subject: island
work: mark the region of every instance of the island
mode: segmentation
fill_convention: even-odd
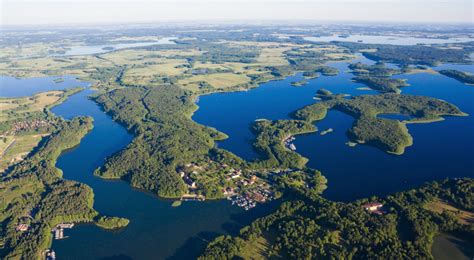
[[[301,80],[299,81],[295,81],[291,83],[292,86],[297,87],[303,86],[309,83],[308,82],[307,80]]]
[[[326,115],[328,109],[337,109],[354,117],[355,121],[348,134],[352,142],[363,143],[374,145],[390,153],[399,155],[404,153],[405,148],[412,145],[413,139],[409,133],[406,124],[409,123],[424,123],[442,120],[442,116],[467,116],[460,109],[453,105],[444,101],[433,98],[421,96],[402,95],[390,93],[378,95],[363,95],[347,99],[341,94],[335,95],[326,90],[319,90],[318,95],[323,101],[310,105],[295,112],[295,117],[310,122],[322,120]],[[400,114],[412,117],[410,120],[401,122],[397,120],[386,119],[377,117],[378,114]]]
[[[129,220],[125,218],[113,217],[100,216],[100,217],[93,221],[99,227],[106,229],[117,229],[126,227],[129,223]]]
[[[439,73],[448,77],[454,78],[455,79],[461,82],[466,84],[473,85],[474,83],[474,75],[469,73],[464,72],[457,70],[440,70]]]
[[[365,84],[370,88],[378,91],[384,93],[401,93],[400,88],[407,86],[406,80],[402,79],[395,79],[390,76],[403,73],[400,69],[387,68],[384,63],[380,62],[373,65],[367,65],[359,62],[348,65],[349,67],[356,76],[353,80],[357,82]]]
[[[406,80],[380,77],[362,76],[358,76],[354,78],[354,81],[365,84],[370,88],[385,93],[401,93],[401,92],[400,88],[404,87],[409,86],[406,82]]]

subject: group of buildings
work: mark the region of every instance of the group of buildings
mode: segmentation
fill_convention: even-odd
[[[45,249],[44,255],[46,260],[56,260],[56,253],[51,249],[47,249],[46,251]]]
[[[195,163],[189,163],[177,168],[178,173],[188,188],[188,193],[180,199],[183,200],[204,200],[197,190],[199,185],[195,182],[198,178],[202,178],[207,174],[217,172],[224,175],[226,184],[222,189],[223,195],[233,202],[232,203],[247,210],[253,208],[259,203],[264,203],[270,200],[274,199],[274,194],[265,182],[261,181],[255,174],[244,174],[242,170],[230,166],[224,163],[220,163],[210,160],[208,165],[205,166],[201,166]]]
[[[61,239],[68,238],[64,236],[64,229],[69,229],[73,227],[74,227],[74,223],[63,223],[56,225],[51,231],[53,232],[54,238],[54,239],[59,240],[57,239]]]
[[[268,189],[261,186],[257,186],[247,190],[244,193],[240,195],[229,196],[228,199],[231,200],[233,205],[236,205],[245,209],[246,210],[256,207],[257,203],[263,204],[274,199],[274,193]]]
[[[16,230],[17,231],[19,232],[23,232],[28,231],[29,227],[29,224],[22,223],[22,224],[17,225]]]
[[[383,211],[383,204],[379,202],[370,202],[372,203],[367,203],[362,205],[363,208],[370,213],[376,214],[378,215],[382,215],[386,212]]]
[[[12,125],[11,129],[2,134],[6,135],[4,136],[11,135],[15,135],[20,132],[36,129],[43,127],[49,126],[50,122],[46,120],[34,119],[35,120],[30,120],[17,122]]]
[[[291,150],[292,151],[296,151],[296,147],[293,143],[293,142],[295,139],[295,137],[291,136],[290,136],[284,140],[285,147]]]

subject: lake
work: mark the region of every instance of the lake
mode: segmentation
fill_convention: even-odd
[[[57,56],[73,56],[82,55],[99,54],[121,49],[137,47],[141,47],[154,45],[169,44],[176,44],[173,40],[178,38],[172,37],[166,37],[157,41],[147,42],[120,43],[114,43],[103,45],[84,45],[70,46],[68,50],[63,54]]]
[[[218,146],[231,151],[244,159],[250,160],[258,158],[258,154],[253,149],[252,143],[255,137],[251,131],[250,126],[255,120],[263,118],[272,120],[281,119],[290,119],[289,114],[302,107],[311,104],[315,102],[314,97],[318,89],[323,88],[329,89],[336,93],[345,93],[355,95],[364,93],[367,94],[376,92],[372,90],[356,90],[367,86],[350,81],[353,75],[346,72],[348,69],[348,64],[343,62],[336,62],[328,65],[340,69],[340,74],[337,76],[323,76],[317,79],[309,80],[309,84],[299,87],[291,86],[291,82],[297,81],[303,79],[302,75],[291,76],[283,80],[269,82],[262,84],[257,88],[247,91],[242,92],[222,93],[200,96],[198,104],[199,108],[193,116],[194,120],[202,124],[212,126],[229,135],[228,139],[218,142]],[[364,61],[368,59],[361,57],[355,61]]]
[[[18,78],[7,76],[0,76],[0,97],[15,97],[30,96],[42,92],[57,90],[63,90],[76,87],[85,87],[89,86],[89,83],[80,81],[72,76],[63,76],[59,77],[57,76],[45,77],[23,78],[20,79]]]
[[[347,37],[340,37],[340,35],[334,34],[330,36],[310,37],[303,37],[304,40],[316,42],[329,42],[333,41],[350,42],[357,42],[369,44],[382,44],[405,45],[430,44],[440,44],[462,42],[466,42],[473,41],[474,38],[463,37],[444,39],[433,38],[413,37],[408,37],[385,35],[363,35],[361,34],[347,35]]]
[[[385,196],[391,193],[416,187],[427,181],[443,179],[447,177],[474,177],[474,161],[472,157],[474,150],[474,117],[448,117],[445,121],[426,124],[409,124],[408,129],[414,140],[414,145],[407,148],[405,154],[400,156],[392,155],[368,145],[358,145],[352,148],[346,145],[349,140],[346,133],[353,123],[353,118],[341,112],[331,110],[323,121],[315,123],[321,131],[333,127],[333,132],[322,136],[318,133],[307,134],[296,136],[295,144],[298,153],[309,159],[308,166],[322,171],[328,180],[328,188],[322,196],[334,200],[349,201],[373,195]],[[276,119],[288,119],[290,113],[304,106],[316,102],[313,98],[318,89],[324,88],[336,93],[342,93],[354,96],[364,94],[375,94],[373,90],[357,90],[365,86],[351,81],[353,75],[347,72],[347,63],[337,62],[328,65],[338,68],[341,72],[338,76],[325,76],[310,80],[306,86],[294,87],[289,84],[302,78],[299,74],[280,81],[275,81],[263,84],[258,88],[244,92],[214,94],[200,97],[198,105],[200,107],[192,118],[202,124],[212,126],[229,135],[228,139],[218,143],[219,147],[224,148],[248,160],[257,159],[258,155],[252,150],[252,143],[255,137],[250,130],[251,125],[257,118]],[[398,78],[406,78],[411,85],[402,89],[403,94],[431,96],[451,102],[470,115],[474,115],[474,88],[444,76],[424,73],[423,74],[399,75]],[[367,62],[363,57],[358,61]]]
[[[153,195],[144,191],[132,189],[127,182],[119,181],[106,181],[93,176],[93,171],[104,163],[106,157],[124,148],[134,138],[126,130],[107,115],[92,101],[86,97],[94,92],[88,89],[70,97],[63,103],[53,108],[52,112],[67,119],[84,115],[94,117],[94,128],[81,142],[79,146],[62,154],[58,160],[57,165],[63,172],[64,178],[81,182],[91,186],[95,195],[94,208],[106,215],[126,217],[131,221],[128,227],[120,231],[106,231],[92,225],[78,225],[74,229],[66,231],[68,239],[53,242],[53,248],[60,259],[100,259],[104,258],[137,259],[184,259],[195,258],[206,247],[206,242],[222,234],[236,234],[242,226],[250,223],[259,216],[263,216],[276,207],[279,202],[259,207],[251,211],[245,211],[241,208],[234,206],[227,200],[200,202],[186,202],[176,209],[171,206],[172,201],[160,199]],[[80,81],[72,76],[32,78],[19,79],[14,77],[1,76],[0,97],[13,97],[28,96],[45,91],[62,90],[79,86],[88,87],[90,83]]]
[[[124,148],[133,138],[124,128],[115,122],[92,101],[86,97],[94,92],[88,89],[72,96],[68,100],[52,109],[53,113],[68,119],[75,116],[86,115],[94,118],[94,129],[84,137],[79,146],[62,154],[57,161],[57,167],[63,170],[64,178],[85,183],[93,188],[95,195],[94,208],[103,214],[128,218],[131,222],[126,229],[114,231],[106,231],[91,225],[79,225],[71,230],[66,230],[67,239],[53,242],[53,248],[60,259],[192,259],[201,253],[208,241],[221,234],[236,234],[240,228],[277,207],[277,202],[246,211],[231,205],[228,200],[199,202],[187,202],[176,208],[171,207],[171,201],[160,199],[150,193],[130,188],[128,183],[121,181],[107,181],[93,176],[93,171],[103,163],[106,157]],[[473,177],[474,171],[472,156],[474,152],[474,117],[451,117],[442,122],[427,124],[412,124],[408,126],[415,143],[401,156],[391,155],[371,146],[361,145],[351,148],[344,144],[348,141],[346,133],[353,121],[352,117],[337,111],[329,111],[327,118],[315,124],[322,130],[333,128],[334,132],[322,136],[318,133],[297,136],[295,143],[298,152],[310,159],[308,166],[321,170],[329,181],[329,187],[324,196],[331,199],[347,201],[371,195],[383,195],[417,186],[425,181],[464,176]],[[328,65],[338,68],[341,72],[338,76],[322,76],[301,87],[294,87],[289,84],[303,78],[300,74],[278,81],[269,82],[249,91],[201,96],[198,108],[192,119],[202,124],[215,127],[229,135],[229,139],[219,142],[219,146],[249,160],[259,158],[250,145],[255,136],[250,132],[250,125],[258,118],[277,119],[288,119],[291,112],[314,102],[314,95],[318,89],[325,88],[335,93],[344,93],[352,95],[375,94],[373,90],[358,90],[365,85],[350,81],[353,75],[347,72],[348,63],[336,62]],[[427,95],[443,99],[458,105],[464,111],[474,116],[474,88],[444,76],[430,74],[398,75],[407,79],[411,86],[403,88],[403,93],[414,95]],[[29,95],[51,89],[55,77],[16,80],[10,78],[4,93],[14,96]],[[63,84],[64,89],[78,84],[89,85],[69,77],[62,77],[71,84]],[[374,63],[362,57],[357,61]]]
[[[66,179],[75,180],[88,185],[94,190],[95,197],[94,206],[99,212],[111,216],[118,216],[130,219],[130,223],[125,229],[118,231],[105,231],[93,225],[80,225],[71,230],[65,231],[69,238],[62,240],[54,241],[53,248],[60,259],[191,259],[200,254],[205,247],[207,241],[212,239],[221,234],[236,234],[241,227],[274,208],[277,204],[270,204],[251,211],[245,211],[226,200],[199,202],[185,202],[178,208],[171,207],[172,201],[160,199],[152,194],[143,191],[132,189],[125,181],[106,181],[93,176],[93,171],[104,163],[105,158],[122,149],[132,140],[132,136],[120,125],[114,121],[107,115],[92,101],[86,97],[94,91],[86,90],[72,96],[68,100],[52,109],[53,113],[68,119],[77,116],[86,115],[94,118],[94,129],[84,137],[79,146],[62,154],[57,161],[57,167],[62,170]]]

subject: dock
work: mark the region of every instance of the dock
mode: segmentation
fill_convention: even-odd
[[[51,249],[47,249],[46,251],[45,249],[44,255],[46,260],[56,260],[56,255],[55,251]]]
[[[205,196],[201,195],[193,194],[184,194],[186,195],[182,195],[180,199],[182,201],[205,201]]]
[[[74,227],[74,223],[61,223],[57,225],[50,231],[52,231],[54,235],[54,239],[58,240],[67,238],[67,236],[64,236],[64,229],[69,229]]]

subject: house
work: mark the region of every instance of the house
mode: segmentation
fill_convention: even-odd
[[[231,176],[232,179],[235,179],[240,177],[241,175],[241,174],[234,172]]]
[[[252,175],[250,179],[250,184],[252,184],[256,182],[257,180],[257,176],[256,175]]]
[[[262,194],[255,192],[256,193],[252,193],[251,196],[252,199],[260,203],[264,203],[266,200],[265,196],[262,195]]]
[[[66,228],[70,229],[74,227],[74,223],[61,223],[57,225],[56,228],[61,228],[66,229]]]
[[[45,259],[48,260],[56,260],[56,256],[55,251],[54,251],[51,249],[47,249],[45,252]]]
[[[24,232],[28,230],[29,229],[29,225],[27,224],[20,224],[16,227],[16,231]]]
[[[223,189],[223,194],[226,196],[230,195],[234,195],[235,193],[233,188],[229,187]]]
[[[197,187],[196,183],[192,179],[187,176],[184,176],[183,179],[183,181],[187,184],[189,188],[194,189]]]
[[[382,204],[378,202],[373,202],[371,203],[363,204],[362,207],[366,210],[370,212],[374,212],[377,211],[383,207],[383,204]]]

